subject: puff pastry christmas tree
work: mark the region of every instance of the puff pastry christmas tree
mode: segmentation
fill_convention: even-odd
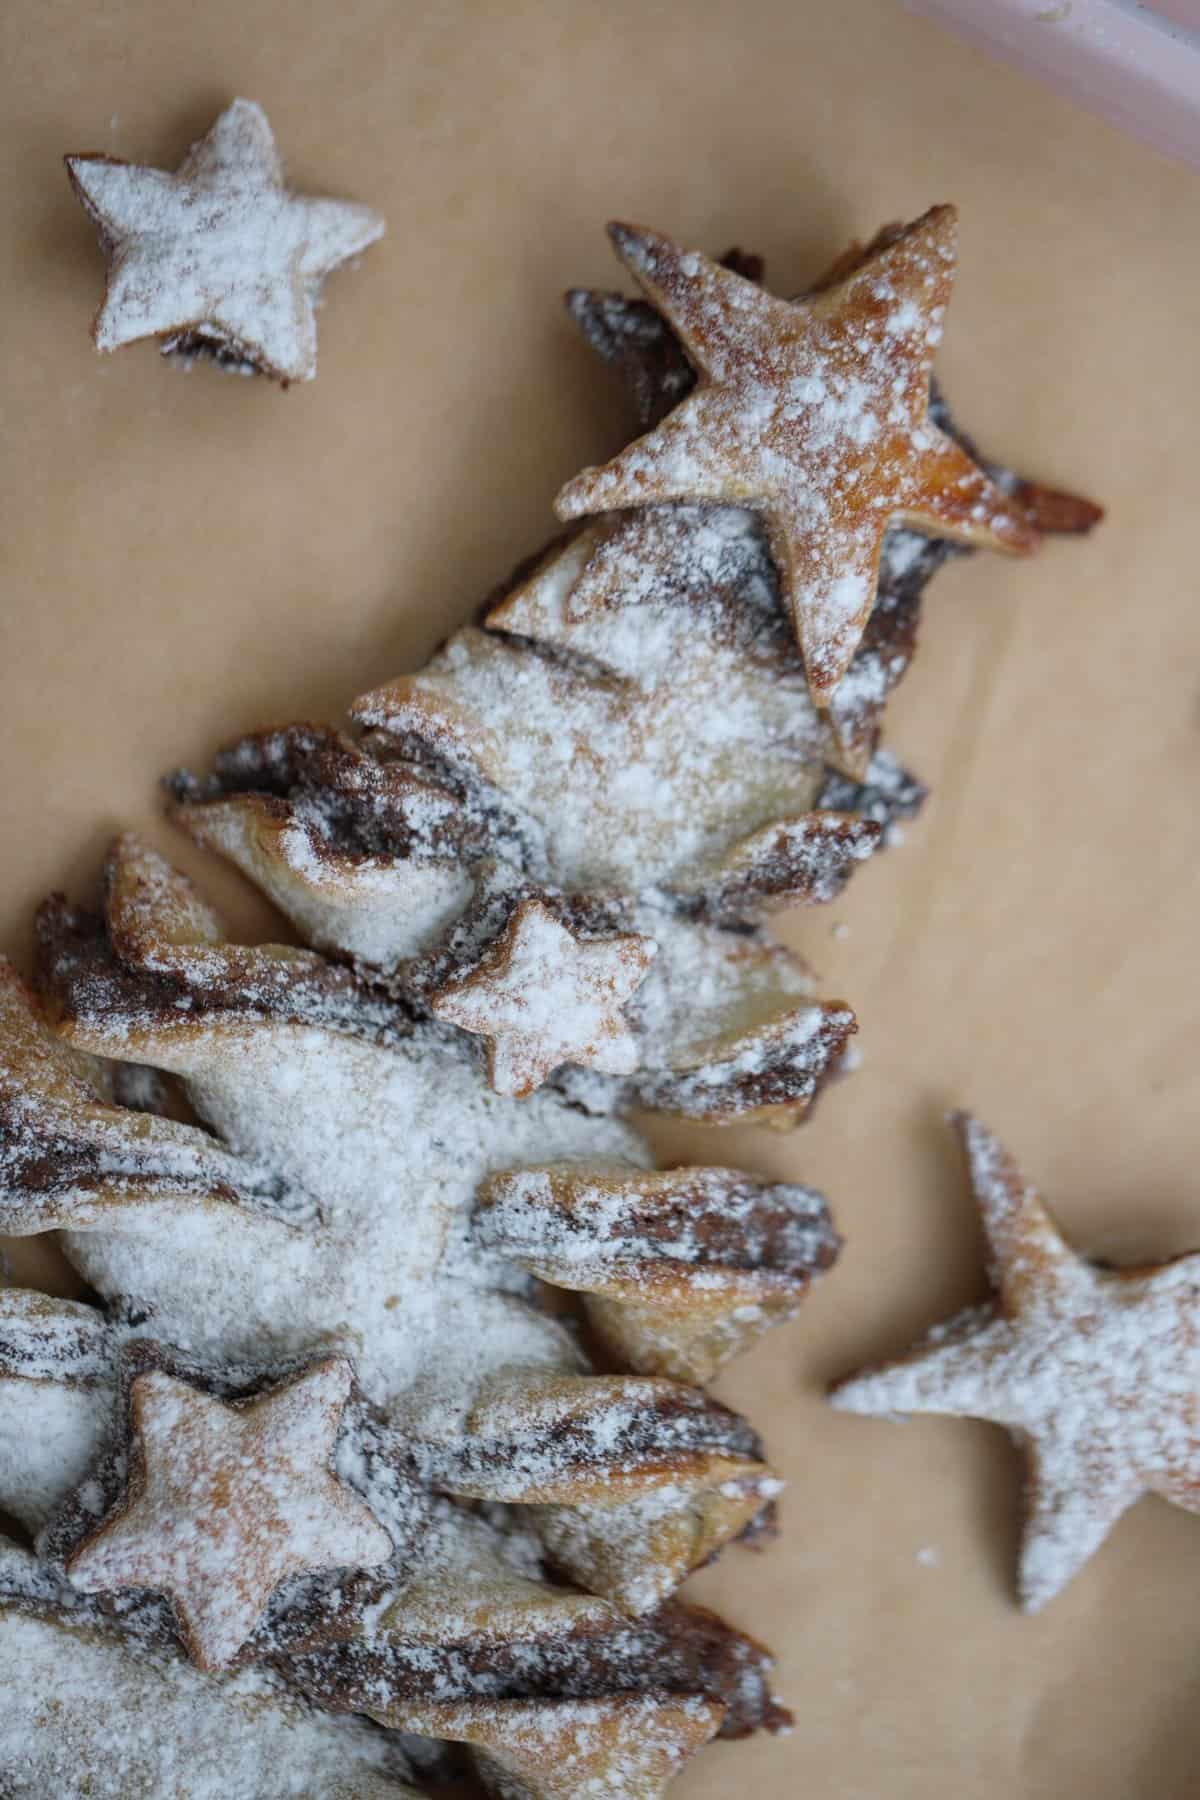
[[[1025,550],[1044,529],[1084,530],[1096,511],[979,462],[929,390],[929,358],[953,263],[953,218],[942,209],[850,256],[804,301],[768,300],[749,259],[718,265],[644,232],[619,239],[652,302],[575,293],[570,306],[594,345],[630,372],[649,439],[569,490],[568,512],[614,507],[561,535],[420,672],[385,683],[350,707],[350,729],[303,724],[244,738],[205,775],[172,778],[173,816],[197,841],[229,857],[280,907],[305,945],[237,946],[194,886],[136,837],[113,845],[99,914],[51,898],[40,912],[34,988],[8,970],[0,987],[0,1225],[10,1233],[58,1232],[94,1303],[0,1292],[0,1500],[36,1544],[0,1570],[0,1667],[52,1667],[82,1642],[68,1742],[124,1794],[162,1786],[152,1694],[164,1685],[203,1766],[224,1737],[238,1759],[225,1793],[313,1793],[406,1791],[464,1756],[475,1779],[504,1796],[651,1798],[708,1738],[783,1724],[760,1645],[674,1596],[685,1576],[736,1538],[765,1536],[779,1487],[755,1430],[705,1391],[719,1367],[791,1313],[840,1246],[821,1196],[719,1166],[660,1170],[628,1116],[635,1106],[693,1120],[796,1123],[844,1063],[855,1017],[765,931],[772,908],[832,898],[922,792],[878,744],[882,702],[910,660],[921,590],[949,547],[911,528]],[[0,1724],[0,1759],[19,1738],[42,1784],[62,1781],[63,1740],[47,1713]],[[804,583],[855,584],[855,614],[816,649]],[[879,453],[845,461],[890,373],[899,409]],[[849,421],[794,385],[823,379],[843,410],[853,390],[855,329],[873,382]],[[270,1770],[244,1730],[258,1708],[267,1733],[296,1731],[292,1770]],[[837,487],[839,532],[805,541],[804,521]]]

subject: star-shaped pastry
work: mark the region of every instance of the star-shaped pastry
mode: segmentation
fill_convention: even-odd
[[[524,1097],[540,1086],[554,1070],[566,1061],[614,1074],[632,1074],[640,1062],[637,1042],[621,1009],[640,985],[658,948],[652,939],[632,933],[591,940],[576,937],[541,900],[531,899],[519,903],[502,935],[475,967],[433,995],[430,1006],[435,1017],[489,1039],[489,1078],[496,1093]]]
[[[1047,1209],[994,1138],[974,1118],[955,1114],[984,1228],[996,1299],[934,1330],[908,1357],[851,1378],[833,1390],[835,1406],[866,1414],[944,1413],[1004,1424],[1027,1453],[1027,1517],[1018,1579],[1022,1605],[1033,1612],[1059,1592],[1089,1558],[1124,1511],[1147,1491],[1200,1512],[1200,1253],[1159,1265],[1113,1269],[1087,1261],[1066,1245]]]
[[[164,338],[163,352],[190,356],[206,350],[225,365],[268,374],[285,383],[310,379],[316,374],[316,302],[325,276],[384,234],[383,218],[365,205],[295,195],[285,188],[281,162],[267,118],[259,105],[239,98],[223,113],[174,174],[97,155],[71,155],[64,159],[75,191],[96,225],[109,265],[106,297],[92,329],[97,348],[108,351],[149,335]]]
[[[886,702],[913,659],[924,589],[949,556],[969,554],[971,547],[897,527],[886,533],[874,606],[848,673],[829,699],[827,716],[842,771],[862,779],[876,747]],[[567,309],[594,353],[624,376],[642,432],[654,426],[696,386],[696,374],[666,322],[644,299],[604,291],[573,289],[566,296]],[[935,376],[931,378],[929,414],[934,424],[952,438],[1024,512],[1033,528],[1047,534],[1086,534],[1104,517],[1102,509],[1082,498],[1031,481],[985,457],[952,418]],[[853,245],[808,294],[844,277],[856,261],[873,255],[897,230],[886,226],[867,246]],[[725,509],[672,506],[625,513],[628,522],[643,521],[668,538],[667,520],[707,512],[724,517]],[[719,259],[721,265],[762,285],[763,260],[733,250]],[[768,550],[766,576],[748,562],[738,584],[752,600],[766,583],[774,585],[774,570]],[[689,592],[695,556],[680,558],[679,586]],[[645,589],[643,580],[632,585],[635,599]],[[608,604],[624,598],[609,590]],[[707,569],[700,568],[702,587],[707,585]]]
[[[556,505],[561,518],[666,502],[705,501],[752,507],[762,512],[814,696],[823,706],[850,666],[875,598],[881,548],[888,526],[899,522],[960,542],[1025,553],[1040,540],[1027,515],[929,415],[930,373],[953,280],[957,229],[955,209],[942,205],[878,246],[839,279],[798,302],[774,298],[741,275],[656,233],[622,225],[609,227],[619,254],[681,341],[700,376],[696,388],[656,427],[602,468],[586,470],[563,488]]]
[[[392,1541],[372,1511],[332,1473],[331,1458],[352,1376],[345,1358],[331,1358],[256,1398],[232,1404],[214,1398],[156,1368],[142,1373],[132,1381],[130,1402],[133,1449],[129,1486],[121,1503],[65,1561],[72,1583],[90,1593],[140,1587],[170,1596],[190,1655],[199,1666],[212,1670],[226,1666],[251,1634],[279,1583],[304,1571],[377,1565],[392,1555]]]

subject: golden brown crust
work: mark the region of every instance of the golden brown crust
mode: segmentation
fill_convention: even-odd
[[[465,1701],[396,1706],[379,1715],[395,1728],[471,1744],[482,1773],[510,1800],[578,1800],[581,1794],[595,1795],[596,1800],[660,1800],[672,1778],[695,1751],[717,1734],[725,1711],[718,1703],[694,1697],[658,1696],[620,1696],[597,1703],[578,1701]]]
[[[487,1247],[499,1249],[545,1281],[584,1293],[588,1320],[604,1351],[620,1367],[702,1384],[775,1323],[795,1313],[814,1275],[831,1267],[840,1245],[823,1202],[812,1190],[757,1183],[733,1170],[695,1168],[629,1173],[567,1164],[495,1175],[481,1188],[476,1232]]]
[[[956,249],[956,209],[941,205],[872,250],[860,265],[806,302],[783,303],[762,295],[752,284],[657,234],[624,225],[610,228],[618,251],[653,304],[666,314],[700,376],[697,387],[660,426],[602,469],[585,471],[563,490],[556,505],[563,519],[618,508],[691,501],[753,507],[763,515],[817,705],[824,706],[849,669],[875,599],[884,532],[895,521],[975,545],[1027,554],[1039,540],[1027,517],[928,415],[930,367],[952,283]],[[815,491],[823,497],[818,513],[807,498]]]

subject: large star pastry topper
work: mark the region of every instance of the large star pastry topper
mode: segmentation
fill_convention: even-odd
[[[1200,1253],[1158,1265],[1114,1269],[1085,1260],[1065,1243],[1048,1211],[1000,1145],[974,1118],[955,1115],[986,1237],[995,1300],[935,1330],[907,1357],[850,1378],[833,1391],[835,1406],[866,1414],[944,1413],[1004,1424],[1027,1452],[1027,1519],[1020,1562],[1019,1591],[1024,1608],[1035,1611],[1062,1589],[1101,1544],[1122,1513],[1147,1491],[1200,1512]]]
[[[655,940],[633,933],[593,939],[580,938],[559,921],[543,901],[530,898],[517,906],[504,932],[476,966],[431,996],[433,1016],[488,1039],[490,1084],[497,1093],[522,1097],[536,1090],[560,1064],[570,1062],[615,1074],[632,1074],[638,1067],[640,1049],[621,1009],[642,982],[657,951]]]
[[[310,379],[316,374],[316,303],[324,277],[384,234],[384,220],[366,205],[295,195],[285,187],[281,162],[267,118],[259,105],[239,98],[223,113],[174,174],[97,155],[69,155],[65,160],[74,189],[96,226],[109,264],[107,294],[92,331],[98,349],[109,351],[146,336],[162,337],[164,353],[191,355],[206,350],[226,365],[265,372],[285,383]]]
[[[1014,552],[1030,552],[1040,539],[1028,516],[929,415],[930,374],[955,269],[957,224],[955,209],[941,205],[876,247],[821,290],[795,302],[772,297],[743,276],[656,233],[620,224],[609,228],[618,253],[679,338],[700,376],[696,388],[657,426],[603,467],[585,470],[561,490],[556,506],[562,518],[659,503],[707,501],[755,508],[763,514],[815,700],[824,706],[849,667],[874,602],[882,540],[890,524],[902,523],[962,542]]]
[[[342,1483],[330,1464],[351,1379],[349,1363],[335,1356],[250,1401],[226,1404],[156,1368],[138,1375],[131,1385],[132,1475],[124,1500],[65,1561],[73,1584],[93,1593],[139,1587],[170,1596],[192,1659],[207,1670],[225,1667],[252,1633],[279,1583],[304,1571],[376,1565],[392,1555],[392,1540],[363,1500]]]

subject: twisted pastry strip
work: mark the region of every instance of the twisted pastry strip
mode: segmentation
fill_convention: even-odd
[[[583,1293],[589,1322],[608,1354],[623,1367],[703,1384],[773,1324],[794,1315],[814,1276],[831,1267],[840,1246],[822,1197],[807,1188],[758,1182],[732,1169],[685,1169],[624,1172],[565,1164],[501,1173],[483,1183],[475,1229],[481,1244],[501,1251],[544,1281]]]

